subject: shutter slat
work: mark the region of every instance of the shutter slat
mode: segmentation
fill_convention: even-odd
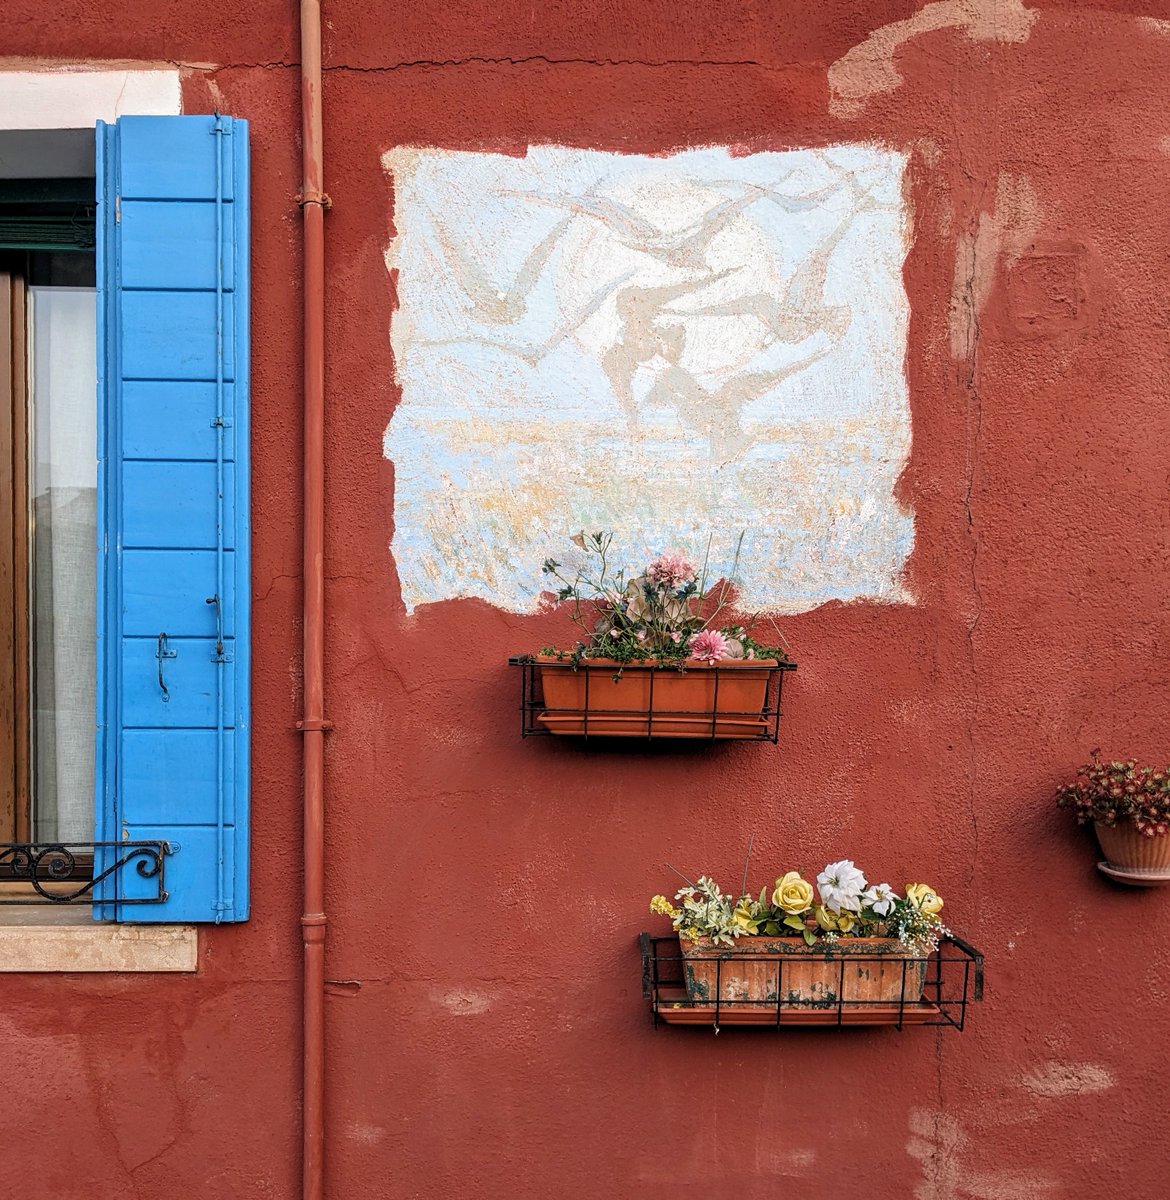
[[[127,399],[125,418],[122,428],[122,454],[126,459],[216,460],[217,438],[213,423],[217,410],[216,383],[128,381],[122,386]],[[234,459],[235,424],[225,431],[225,455],[228,460]],[[231,412],[236,408],[233,385],[227,384],[224,402]]]
[[[122,291],[120,308],[123,328],[123,378],[129,380],[198,380],[215,381],[217,377],[216,292]],[[230,340],[225,347],[225,377],[230,381],[234,376],[234,348]],[[225,301],[229,327],[234,321],[234,297],[229,294]]]
[[[145,892],[151,881],[127,877],[101,893],[95,914],[137,921],[231,921],[248,916],[248,688],[249,613],[247,255],[248,238],[246,124],[229,117],[124,118],[115,126],[99,126],[99,155],[105,183],[98,221],[106,245],[98,260],[109,351],[104,368],[103,462],[99,498],[103,515],[101,746],[97,840],[165,840],[173,848],[165,863],[165,904],[117,904]]]
[[[193,289],[214,290],[216,285],[216,206],[214,202],[160,204],[147,202],[124,201],[121,207],[121,223],[125,236],[140,244],[146,252],[124,265],[123,287],[134,289]],[[224,258],[223,273],[230,292],[234,270],[232,241],[228,238],[223,245]]]

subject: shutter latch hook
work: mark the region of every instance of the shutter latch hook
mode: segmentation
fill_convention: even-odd
[[[163,665],[164,659],[175,659],[178,652],[169,648],[168,635],[162,631],[158,636],[158,644],[156,654],[158,662],[158,683],[162,693],[162,702],[169,702],[170,697],[168,688],[165,682]]]

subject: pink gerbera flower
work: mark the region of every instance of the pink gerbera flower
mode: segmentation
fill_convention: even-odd
[[[729,652],[729,646],[727,640],[721,633],[711,630],[704,630],[695,634],[689,641],[690,656],[705,663],[713,663],[728,656]]]
[[[667,551],[656,558],[649,564],[646,574],[652,584],[661,585],[675,589],[696,579],[696,569],[693,563],[676,551]]]

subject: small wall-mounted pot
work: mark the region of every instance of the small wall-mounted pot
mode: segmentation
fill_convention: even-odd
[[[1107,876],[1121,882],[1136,886],[1156,886],[1170,883],[1170,835],[1148,837],[1142,834],[1131,821],[1125,820],[1111,826],[1095,822],[1094,827],[1105,861],[1098,863],[1098,869]]]

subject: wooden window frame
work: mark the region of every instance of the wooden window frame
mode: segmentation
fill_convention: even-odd
[[[30,642],[28,444],[27,286],[22,275],[5,269],[0,272],[0,841],[28,841],[30,837],[31,802],[30,785]]]

